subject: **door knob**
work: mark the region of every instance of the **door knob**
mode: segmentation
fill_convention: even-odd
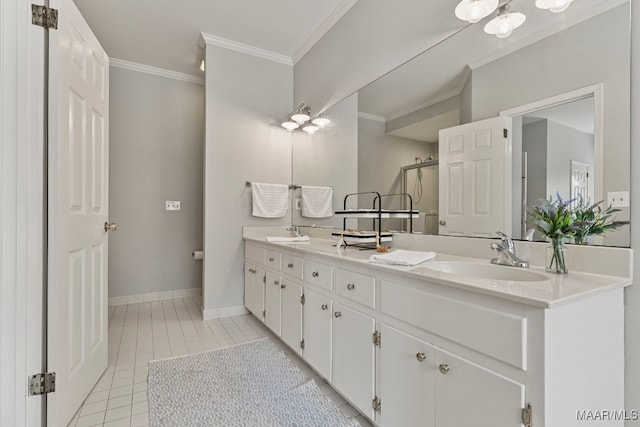
[[[440,220],[439,223],[441,226],[446,226],[446,220]]]
[[[104,228],[105,232],[111,231],[115,231],[118,229],[118,225],[117,223],[113,223],[105,222],[104,224]]]

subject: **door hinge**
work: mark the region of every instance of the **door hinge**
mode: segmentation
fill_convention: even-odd
[[[503,136],[504,138],[508,138],[508,130],[505,128],[503,128]]]
[[[29,393],[31,396],[47,394],[50,393],[55,392],[55,372],[49,372],[45,373],[41,373],[29,376]]]
[[[529,402],[523,410],[522,408],[522,424],[526,427],[532,427],[532,410],[531,405]]]
[[[264,318],[265,316],[266,318],[266,310],[263,310],[262,314]]]
[[[381,347],[381,332],[379,331],[375,331],[372,336],[372,340],[375,346],[380,347]]]
[[[300,302],[303,306],[305,303],[305,295],[303,294],[300,298]]]
[[[266,273],[263,277],[263,284],[266,284]]]
[[[300,341],[300,348],[303,349],[305,348],[305,341],[304,339]]]
[[[43,27],[49,29],[57,29],[58,25],[58,10],[56,9],[50,8],[44,5],[38,5],[32,4],[32,24]]]
[[[372,401],[372,408],[373,408],[375,412],[381,413],[381,401],[379,397],[377,396],[376,395]]]

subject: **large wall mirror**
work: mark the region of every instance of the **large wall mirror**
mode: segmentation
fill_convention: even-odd
[[[500,39],[483,33],[483,23],[468,26],[327,110],[324,114],[334,122],[322,137],[294,137],[293,160],[294,183],[335,186],[335,204],[341,205],[344,194],[351,192],[410,193],[421,216],[414,223],[414,231],[423,233],[491,237],[492,231],[456,230],[442,205],[456,199],[462,207],[468,201],[463,192],[455,193],[447,183],[452,173],[441,135],[450,135],[442,129],[464,129],[491,119],[502,120],[509,136],[508,152],[502,170],[490,165],[486,175],[471,176],[471,186],[487,185],[485,206],[476,202],[474,206],[502,212],[501,228],[516,238],[539,238],[530,232],[526,211],[536,200],[560,193],[565,198],[576,194],[571,175],[584,177],[579,190],[592,201],[605,200],[610,192],[630,191],[630,4],[628,0],[579,0],[561,15],[537,9],[531,0],[512,0],[510,8],[527,14],[527,21],[508,38]],[[592,243],[628,247],[631,239],[628,225]],[[505,188],[499,191],[491,190],[487,175],[499,174]],[[383,227],[405,231],[408,225],[402,220],[388,220]],[[405,198],[385,198],[386,208],[401,208]],[[299,224],[318,223],[300,216],[294,211],[293,222]],[[623,208],[616,219],[629,220],[629,208]],[[341,226],[341,218],[329,218],[323,224]],[[443,188],[450,200],[443,202]]]

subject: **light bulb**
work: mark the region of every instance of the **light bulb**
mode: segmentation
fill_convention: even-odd
[[[322,128],[324,127],[330,123],[330,120],[324,117],[317,117],[312,120],[312,122],[313,124],[318,126],[318,127]]]
[[[303,131],[311,135],[312,135],[317,131],[319,130],[319,127],[313,124],[308,124],[302,128]]]
[[[292,121],[293,120],[300,125],[306,122],[310,119],[310,116],[304,113],[300,112],[297,113],[291,116]]]
[[[290,120],[287,120],[281,124],[281,126],[291,132],[298,128],[299,126],[298,124]]]
[[[455,15],[460,19],[472,23],[476,23],[496,10],[500,0],[463,0],[456,6]]]
[[[501,21],[498,26],[498,30],[496,34],[495,35],[499,38],[505,38],[512,34],[513,30],[512,25],[510,25],[509,21],[505,19],[501,19]]]
[[[566,10],[571,4],[573,0],[536,0],[536,7],[549,10],[554,13],[560,13]]]
[[[510,12],[508,5],[505,5],[500,8],[499,14],[485,25],[484,30],[486,33],[494,35],[499,38],[504,38],[510,36],[514,30],[523,24],[526,19],[525,15],[519,12]]]

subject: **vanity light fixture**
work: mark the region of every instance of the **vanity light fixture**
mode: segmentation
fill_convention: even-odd
[[[494,12],[498,8],[499,0],[461,0],[455,9],[455,14],[457,18],[471,23],[475,23]]]
[[[320,115],[311,119],[311,111],[310,107],[300,104],[289,116],[287,120],[281,123],[281,126],[291,132],[300,128],[305,132],[311,135],[315,133],[320,129],[324,127],[330,123],[330,120]]]
[[[535,4],[537,8],[543,9],[547,9],[554,13],[560,13],[566,10],[571,4],[574,0],[536,0]]]
[[[511,12],[510,10],[509,3],[499,8],[498,15],[486,24],[484,28],[485,33],[494,35],[499,38],[505,38],[512,34],[513,31],[524,23],[527,17],[523,13],[517,12]]]

